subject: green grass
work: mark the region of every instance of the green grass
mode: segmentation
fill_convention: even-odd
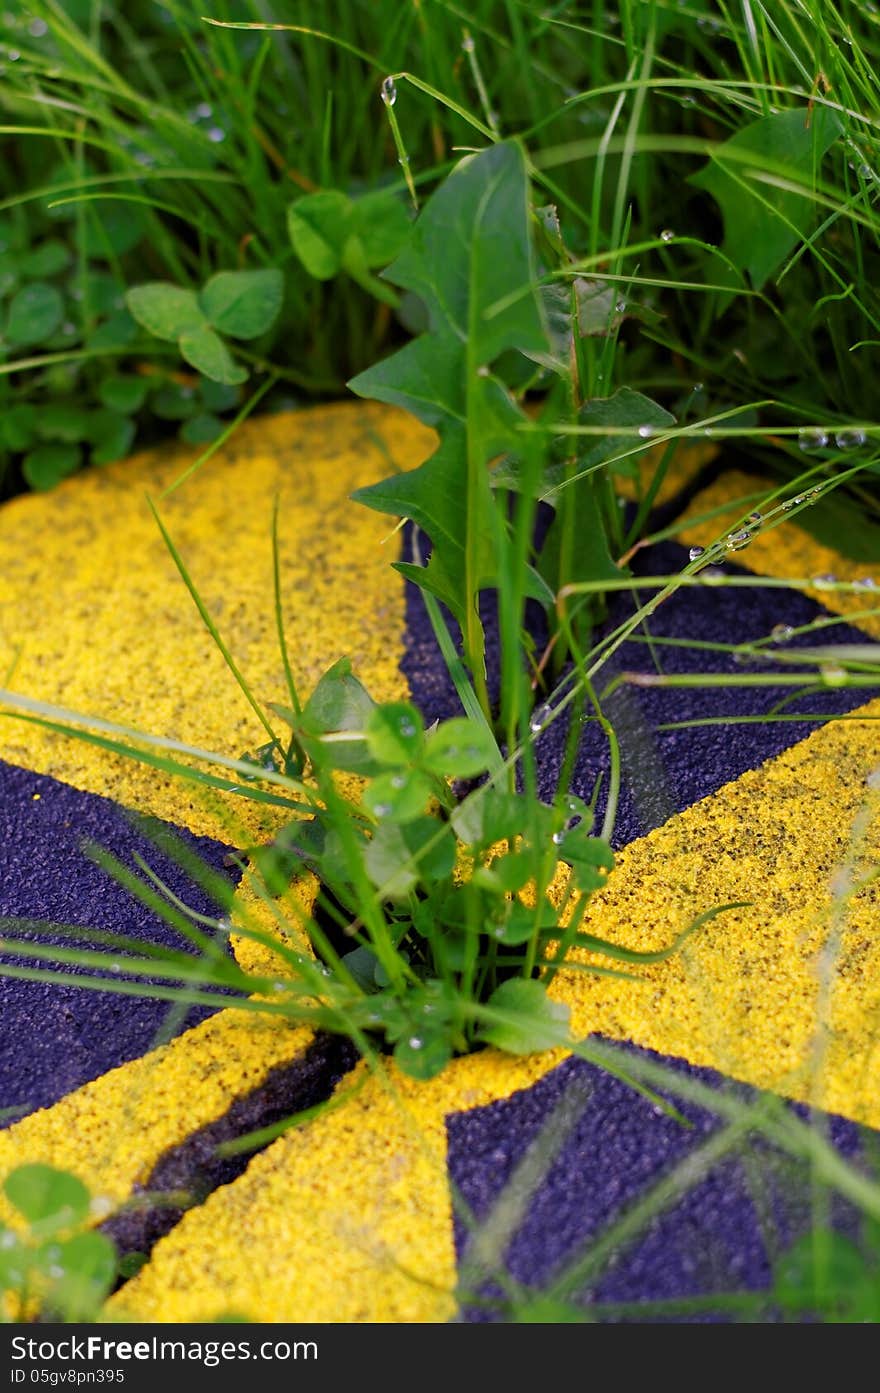
[[[257,981],[205,948],[203,926],[189,924],[194,953],[169,957],[157,995],[174,1003],[216,1000],[219,986],[249,993],[247,1005],[347,1033],[377,1068],[382,1047],[419,1078],[485,1041],[518,1053],[565,1043],[584,1054],[546,992],[607,869],[621,773],[605,665],[627,638],[646,642],[646,670],[616,682],[712,686],[717,675],[664,675],[660,642],[644,634],[654,606],[680,587],[756,583],[715,573],[716,564],[789,516],[860,563],[880,562],[880,425],[876,411],[880,286],[880,15],[866,5],[809,0],[537,5],[508,1],[337,4],[217,0],[205,22],[198,4],[37,3],[4,34],[3,124],[9,155],[0,168],[0,462],[4,492],[39,486],[174,432],[211,453],[247,414],[355,391],[404,405],[439,429],[440,449],[424,467],[363,492],[369,506],[412,517],[434,544],[429,564],[404,568],[420,584],[467,717],[428,733],[411,706],[375,707],[355,676],[337,664],[307,701],[297,690],[278,621],[289,689],[270,710],[258,705],[165,534],[183,579],[268,737],[256,754],[235,761],[95,722],[83,737],[214,789],[314,814],[291,822],[271,848],[252,848],[251,884],[280,923],[285,974]],[[678,450],[695,440],[717,444],[721,460],[760,473],[751,512],[675,576],[638,580],[650,597],[614,630],[599,629],[635,548],[663,537],[652,505]],[[818,1219],[809,1252],[777,1255],[775,1298],[786,1312],[869,1312],[873,1267],[827,1239]],[[534,737],[575,706],[601,725],[611,756],[605,824],[592,836],[592,803],[570,799],[576,721],[552,808],[535,797]],[[753,1127],[814,1168],[818,1191],[843,1193],[877,1224],[877,1188],[792,1120],[723,1104],[723,1129],[706,1150],[722,1156]],[[773,683],[783,695],[767,719],[788,720],[787,698],[823,686],[877,687],[876,650],[843,648],[818,624],[812,649],[772,649],[792,671],[722,678],[729,689]],[[694,1178],[683,1173],[664,1182],[540,1299],[507,1286],[509,1318],[564,1317],[579,1286]],[[479,1240],[464,1287],[498,1271],[519,1202],[508,1194]],[[477,597],[497,591],[501,642],[500,703],[491,705]],[[317,912],[289,921],[277,893],[307,867],[323,884]],[[526,596],[543,602],[551,631],[547,651],[529,655],[523,636]],[[562,915],[545,898],[558,859],[569,862],[568,929],[549,957]],[[109,864],[150,907],[186,924],[185,906]],[[7,707],[58,730],[76,717],[5,693]],[[609,1057],[639,1088],[662,1089],[669,1076]],[[366,776],[361,802],[341,799],[332,776],[340,768]],[[521,1184],[535,1186],[563,1132],[546,1137]],[[615,973],[637,970],[640,957],[592,940]],[[639,479],[636,515],[624,517],[617,496],[622,476]],[[101,957],[73,947],[53,959],[96,972]],[[556,510],[542,549],[532,543],[537,504]],[[487,779],[461,803],[441,775]],[[36,964],[3,970],[61,981],[65,969]],[[143,985],[76,976],[102,990],[145,991]],[[638,460],[655,445],[665,447],[646,482]],[[331,976],[291,943],[303,932]],[[771,637],[736,652],[747,661],[765,654]],[[454,885],[451,865],[464,857],[470,871]],[[729,1299],[739,1315],[767,1312]]]

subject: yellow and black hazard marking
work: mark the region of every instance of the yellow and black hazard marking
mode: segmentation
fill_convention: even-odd
[[[696,915],[722,902],[751,901],[708,925],[677,955],[627,982],[564,970],[552,990],[570,1005],[576,1034],[622,1042],[633,1061],[665,1061],[680,1078],[689,1129],[609,1073],[560,1053],[517,1060],[489,1050],[455,1062],[428,1084],[362,1063],[336,1085],[345,1102],[269,1145],[235,1178],[204,1195],[156,1245],[146,1267],[113,1298],[113,1309],[143,1320],[179,1321],[235,1312],[257,1320],[445,1320],[459,1307],[470,1234],[519,1176],[528,1147],[575,1084],[587,1099],[529,1193],[501,1257],[510,1278],[538,1288],[699,1146],[714,1147],[718,1123],[693,1087],[753,1100],[769,1092],[822,1111],[841,1155],[857,1156],[865,1129],[880,1130],[877,887],[859,881],[880,850],[880,701],[831,685],[816,700],[807,692],[767,721],[780,692],[646,688],[620,714],[627,729],[617,868],[591,904],[586,928],[639,950],[663,947]],[[345,501],[353,488],[388,471],[385,453],[407,468],[427,449],[427,435],[394,412],[359,405],[255,421],[163,507],[168,527],[260,701],[277,699],[284,679],[274,641],[268,499],[281,489],[282,561],[291,649],[304,688],[344,653],[379,700],[411,692],[432,719],[445,699],[441,673],[426,671],[418,605],[392,570],[384,520]],[[149,457],[72,481],[50,497],[17,500],[0,513],[0,642],[21,652],[14,685],[27,694],[233,756],[260,741],[253,719],[190,606],[145,505],[181,471],[181,460]],[[286,1069],[295,1089],[317,1059],[308,1033],[225,1006],[153,1051],[134,1041],[93,1060],[93,1071],[1,1134],[2,1164],[40,1157],[80,1172],[112,1209],[134,1191],[194,1175],[192,1157],[229,1136],[234,1112],[249,1123]],[[800,1210],[775,1199],[804,1191],[789,1159],[764,1150],[747,1159],[724,1152],[649,1225],[629,1257],[592,1288],[604,1301],[675,1297],[767,1281],[774,1252],[796,1234]],[[203,852],[218,859],[242,827],[251,838],[272,830],[264,809],[230,808],[129,762],[10,720],[2,752],[21,806],[79,797],[100,831],[116,807],[143,809],[203,840]],[[847,596],[820,583],[813,594],[766,589],[681,591],[652,621],[650,645],[636,634],[617,670],[733,673],[733,656],[680,645],[682,638],[732,646],[767,641],[774,629],[802,631],[818,616],[840,615],[835,642],[878,632],[869,592]],[[867,578],[788,520],[734,559],[760,575]],[[754,488],[751,480],[722,475],[691,502],[677,541],[687,547],[714,541]],[[7,913],[44,917],[37,881],[52,884],[50,859]],[[101,897],[82,880],[82,916],[68,899],[55,917],[89,925]],[[588,796],[604,754],[586,739],[577,770]],[[36,625],[28,608],[40,577],[52,576],[51,601]],[[756,1165],[768,1184],[762,1213],[750,1178]],[[673,546],[650,560],[679,570],[682,553]],[[31,826],[17,853],[25,866],[39,839]],[[126,906],[112,903],[104,923],[128,924]],[[538,756],[550,770],[557,753],[541,737]],[[329,1091],[339,1060],[317,1070]],[[205,1189],[228,1177],[202,1166]]]

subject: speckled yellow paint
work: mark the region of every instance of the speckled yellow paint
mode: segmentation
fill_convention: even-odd
[[[219,1190],[156,1246],[150,1264],[109,1303],[114,1314],[144,1321],[191,1321],[234,1311],[260,1321],[389,1322],[442,1321],[454,1314],[455,1258],[446,1157],[445,1117],[452,1111],[488,1103],[535,1082],[562,1054],[515,1059],[490,1051],[453,1062],[438,1079],[418,1084],[389,1066],[383,1076],[371,1076],[359,1093],[309,1126],[285,1136],[254,1159],[241,1179]],[[339,1090],[350,1088],[367,1067],[363,1062]]]
[[[872,576],[880,583],[880,556],[873,570],[864,562],[856,562],[824,545],[810,535],[794,519],[777,513],[764,527],[757,530],[747,550],[736,553],[733,559],[758,574],[781,579],[792,577],[806,579],[833,574],[839,581],[850,582]],[[756,507],[755,494],[762,492],[761,480],[740,471],[729,471],[695,497],[676,525],[676,539],[685,545],[709,546],[723,539],[732,526]],[[880,595],[839,592],[823,586],[805,591],[830,611],[845,616],[874,637],[880,636],[880,614],[868,612],[880,609]],[[822,634],[822,643],[834,643],[834,629]],[[771,506],[778,510],[778,501]]]
[[[281,1017],[225,1009],[142,1058],[126,1063],[73,1092],[51,1107],[37,1111],[0,1133],[0,1176],[14,1166],[38,1160],[73,1171],[88,1185],[97,1201],[95,1218],[103,1218],[129,1196],[135,1184],[143,1184],[162,1155],[202,1127],[224,1115],[236,1098],[258,1086],[273,1067],[292,1061],[310,1043],[311,1031],[293,1027]],[[0,1220],[12,1217],[0,1200]]]
[[[389,570],[396,553],[388,519],[347,501],[352,489],[418,463],[431,449],[432,434],[400,411],[359,402],[263,417],[243,425],[224,448],[160,505],[163,518],[210,611],[260,702],[285,700],[285,686],[275,630],[270,532],[273,496],[281,497],[281,567],[290,653],[297,678],[307,692],[330,663],[347,654],[379,700],[402,696],[406,688],[399,668],[404,620],[403,588]],[[207,633],[163,543],[148,507],[193,461],[191,448],[165,447],[74,477],[47,496],[25,495],[0,508],[0,672],[19,654],[12,684],[20,693],[234,757],[264,742],[266,737]],[[17,721],[2,720],[0,758],[201,832],[228,836],[227,819],[195,786],[185,786],[141,765]],[[250,803],[230,798],[228,812],[256,836],[278,821]]]
[[[877,1074],[880,1003],[876,889],[863,889],[840,915],[822,1054],[816,1054],[817,1013],[824,1009],[816,966],[832,926],[834,897],[855,820],[864,822],[855,858],[858,872],[877,860],[877,795],[866,813],[866,777],[880,762],[876,724],[829,725],[629,847],[591,910],[588,928],[640,948],[663,944],[696,913],[727,899],[755,898],[755,908],[728,914],[703,930],[674,961],[648,970],[641,985],[560,973],[553,990],[570,1004],[577,1032],[605,1031],[880,1126],[880,1103],[870,1085]],[[452,1313],[455,1272],[443,1118],[452,1111],[487,1103],[533,1083],[563,1056],[559,1053],[518,1060],[489,1051],[456,1062],[430,1084],[373,1075],[345,1105],[273,1144],[162,1241],[145,1269],[110,1305],[139,1319],[181,1321],[237,1311],[259,1320],[443,1320]],[[168,524],[261,698],[272,699],[281,689],[271,617],[268,521],[252,512],[280,484],[294,501],[284,559],[288,593],[304,596],[301,611],[291,602],[292,645],[305,686],[339,653],[347,651],[378,696],[398,695],[402,596],[378,544],[388,526],[364,513],[354,527],[347,492],[388,469],[370,434],[380,429],[397,461],[409,466],[428,449],[429,437],[395,413],[355,406],[253,423],[227,456],[167,505]],[[138,463],[145,477],[117,469],[55,495],[62,541],[45,551],[46,501],[22,499],[0,515],[0,563],[22,554],[11,533],[12,508],[31,531],[36,561],[26,575],[4,567],[0,640],[26,641],[15,684],[21,690],[235,754],[260,737],[194,615],[178,629],[187,599],[130,486],[159,491],[183,466],[151,456]],[[263,1065],[279,1039],[265,1020],[225,1012],[136,1066],[126,1066],[8,1132],[9,1160],[52,1153],[117,1202],[166,1147],[221,1112],[242,1085],[242,1059]],[[65,742],[24,731],[17,756],[6,746],[3,756],[204,831],[204,811],[154,776]],[[770,574],[850,573],[790,523],[736,558]],[[45,639],[33,635],[21,608],[40,571],[40,556],[72,609],[72,637],[67,643],[62,604],[52,610]],[[239,1034],[216,1075],[196,1045],[234,1016]],[[740,482],[728,476],[694,503],[682,540],[706,543],[695,515],[729,498]],[[138,1072],[165,1069],[174,1085],[132,1088]],[[95,518],[83,518],[77,489],[95,489]],[[119,536],[110,544],[95,519],[114,516]],[[96,553],[105,548],[113,586],[102,584]],[[102,1139],[94,1167],[88,1159],[90,1129]],[[287,463],[275,463],[270,451],[283,439]],[[243,538],[230,551],[231,518]],[[183,1099],[189,1106],[186,1129],[179,1130]]]
[[[586,928],[635,948],[664,946],[695,914],[722,902],[754,898],[754,908],[728,913],[708,926],[674,960],[650,969],[638,985],[568,972],[557,977],[553,993],[570,1004],[575,1032],[630,1040],[880,1127],[880,1099],[873,1084],[880,1064],[880,947],[873,927],[880,919],[877,887],[868,887],[847,902],[833,899],[845,874],[864,875],[880,854],[880,796],[866,779],[880,764],[880,727],[868,720],[828,725],[763,767],[744,775],[623,851],[605,890],[594,898]],[[488,1051],[450,1065],[440,1079],[420,1085],[391,1073],[391,1093],[375,1077],[346,1107],[266,1149],[238,1182],[217,1192],[158,1245],[150,1265],[113,1301],[114,1308],[145,1320],[190,1320],[234,1309],[260,1320],[394,1321],[447,1319],[452,1311],[455,1276],[450,1197],[445,1175],[445,1115],[506,1096],[538,1079],[561,1059],[561,1052],[519,1060]],[[826,559],[793,527],[791,565],[816,574]],[[828,1001],[823,1000],[822,950],[827,952]],[[863,712],[880,717],[880,701]]]

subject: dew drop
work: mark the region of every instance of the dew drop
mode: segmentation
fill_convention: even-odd
[[[844,669],[836,665],[823,665],[820,670],[821,679],[824,685],[831,687],[840,687],[845,685],[847,681],[847,674]]]
[[[701,546],[692,546],[689,551],[689,558],[691,561],[695,561],[705,553],[705,549]]]
[[[374,812],[377,818],[382,818],[389,816],[393,810],[391,804],[385,803],[380,803],[374,806]]]
[[[556,832],[552,836],[552,840],[555,845],[559,845],[564,841],[565,832],[561,830]]]
[[[197,119],[206,120],[212,116],[213,110],[212,105],[206,102],[201,102],[195,107],[194,112]]]
[[[395,104],[397,97],[396,83],[393,77],[389,76],[384,78],[381,87],[381,97],[386,107],[390,107]]]
[[[846,450],[859,448],[865,445],[867,438],[866,433],[859,429],[847,429],[836,432],[834,436],[834,443],[838,448]]]
[[[867,576],[854,580],[853,584],[860,589],[873,590],[878,588],[878,581],[873,577]]]
[[[654,428],[650,425],[644,424],[638,427],[638,434],[640,438],[647,439],[654,435]]]
[[[65,1275],[65,1269],[61,1266],[57,1264],[51,1264],[48,1268],[48,1275],[54,1280],[61,1280]]]
[[[676,233],[670,229],[663,229],[660,234],[660,240],[665,243],[668,243],[674,240]]]
[[[416,728],[412,722],[407,718],[403,718],[400,723],[399,728],[400,734],[405,738],[410,738],[416,734]]]
[[[753,539],[754,534],[748,529],[743,529],[729,534],[726,540],[726,546],[728,550],[737,551],[741,550],[747,547]]]
[[[406,779],[404,775],[400,774],[392,775],[390,782],[392,787],[399,790],[404,788],[406,784]]]
[[[473,38],[470,34],[466,34],[463,39],[461,46],[463,51],[467,53],[473,53],[475,50],[475,43]]]
[[[748,518],[749,522],[756,526],[760,525],[763,521],[763,516],[760,512],[756,511],[750,514]]]
[[[408,1041],[409,1048],[416,1051],[423,1048],[423,1040],[417,1036],[411,1036]]]
[[[530,720],[530,731],[534,734],[539,733],[545,726],[548,722],[552,714],[550,706],[545,704],[535,710]]]
[[[828,444],[828,435],[824,430],[818,427],[807,427],[800,430],[798,434],[798,443],[801,450],[806,453],[825,448]]]
[[[770,635],[771,639],[776,643],[780,643],[785,641],[793,635],[794,631],[792,626],[784,623],[780,623],[773,626]]]
[[[700,580],[707,584],[719,584],[723,582],[725,578],[724,572],[718,566],[711,566],[700,572]]]
[[[831,573],[826,573],[814,577],[812,581],[813,586],[822,589],[832,587],[837,583],[837,579],[835,575]]]
[[[207,134],[208,139],[213,143],[222,143],[226,138],[226,132],[219,126],[208,127]]]
[[[42,19],[36,18],[31,21],[28,27],[30,35],[36,38],[43,37],[48,31],[48,24]]]
[[[627,307],[627,301],[623,298],[616,301],[614,308],[616,313],[620,314],[624,313]]]

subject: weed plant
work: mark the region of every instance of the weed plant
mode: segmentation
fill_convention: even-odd
[[[859,562],[880,560],[873,380],[877,343],[877,15],[864,4],[639,4],[545,11],[512,2],[476,5],[468,16],[440,3],[340,7],[331,24],[310,5],[214,12],[206,25],[187,3],[131,14],[48,2],[15,21],[16,47],[6,53],[7,130],[29,169],[1,203],[7,225],[2,429],[9,483],[48,487],[83,461],[108,462],[167,419],[210,449],[252,408],[352,389],[406,407],[438,430],[438,451],[424,464],[361,493],[361,503],[414,520],[419,555],[398,568],[419,584],[466,714],[430,728],[410,703],[376,704],[343,658],[305,699],[288,660],[275,546],[275,610],[289,690],[267,711],[256,702],[167,533],[180,573],[266,734],[261,749],[242,757],[182,749],[5,693],[6,709],[202,783],[288,810],[289,818],[270,846],[242,847],[240,871],[278,930],[271,935],[240,911],[229,885],[175,851],[218,901],[217,919],[205,923],[171,898],[145,864],[143,879],[95,854],[145,902],[162,910],[191,946],[162,960],[121,939],[129,981],[102,974],[107,958],[93,949],[45,950],[4,924],[12,974],[66,981],[65,962],[96,989],[218,1005],[276,1014],[347,1034],[369,1060],[388,1048],[403,1071],[424,1079],[483,1042],[519,1054],[561,1045],[619,1071],[658,1100],[662,1079],[570,1034],[563,1006],[546,991],[560,970],[631,974],[734,905],[710,905],[660,954],[644,955],[584,933],[583,911],[608,874],[620,768],[603,671],[614,651],[680,586],[757,583],[716,573],[717,564],[790,515]],[[676,575],[638,579],[651,598],[615,627],[602,629],[609,595],[629,589],[632,552],[660,533],[653,509],[679,448],[694,439],[765,475],[754,509]],[[601,726],[611,750],[606,815],[568,788],[578,727],[574,721],[553,803],[536,798],[534,737],[577,702]],[[787,671],[724,679],[732,685],[877,687],[876,650],[775,649]],[[782,1306],[798,1271],[818,1302],[847,1260],[831,1238],[778,1270]],[[816,1173],[878,1218],[875,1187],[824,1150]],[[501,643],[500,701],[490,702],[479,597],[496,595]],[[273,952],[277,971],[249,974],[217,945],[234,928]],[[524,622],[527,600],[544,605],[551,633],[546,654],[530,655]],[[812,1133],[747,1116],[798,1155],[818,1156]],[[594,1251],[546,1296],[558,1313],[599,1260]],[[674,686],[692,681],[658,671],[634,679]],[[494,1235],[474,1286],[505,1248]],[[622,480],[637,494],[631,513],[618,506]],[[552,515],[539,544],[535,524],[541,506]],[[528,1314],[531,1299],[515,1293],[509,1311]],[[730,1117],[730,1145],[746,1124],[740,1111]]]

